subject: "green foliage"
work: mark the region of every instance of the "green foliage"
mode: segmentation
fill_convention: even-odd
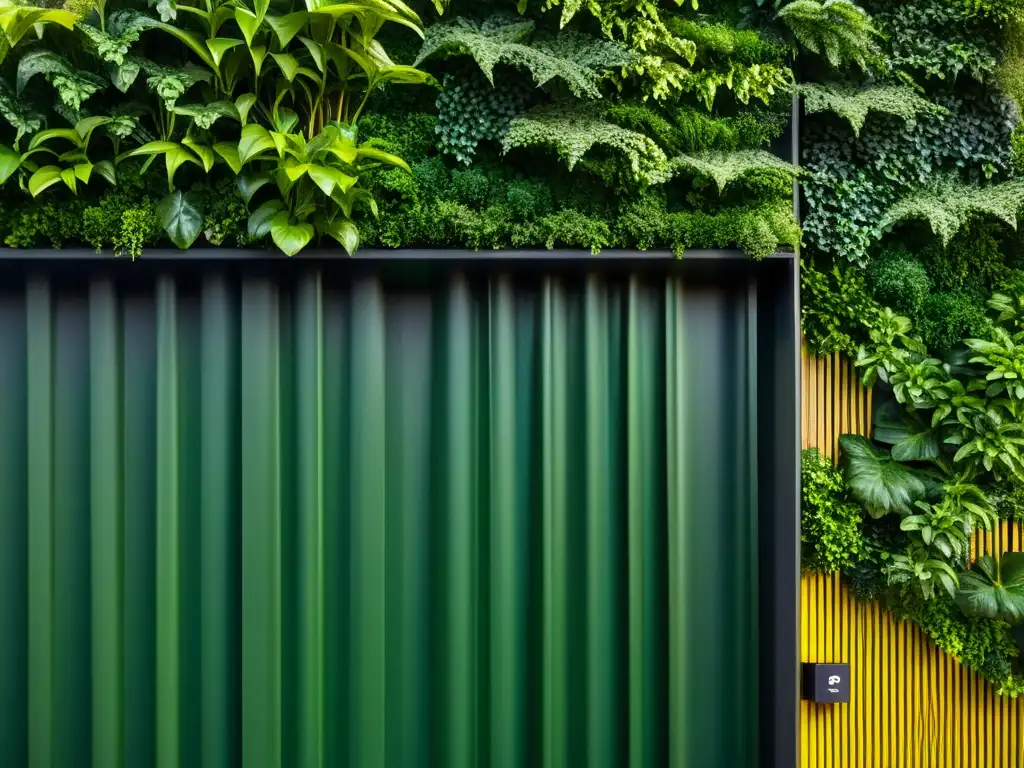
[[[872,262],[868,272],[873,295],[877,301],[909,317],[917,316],[932,287],[932,282],[928,272],[922,263],[916,259],[901,245],[894,249],[884,252]]]
[[[614,43],[569,32],[550,38],[540,37],[531,41],[535,27],[534,23],[498,16],[479,22],[461,18],[428,27],[423,46],[415,62],[416,66],[440,54],[465,54],[473,58],[491,85],[495,85],[495,68],[501,63],[529,72],[538,88],[557,78],[576,96],[581,98],[600,99],[602,81],[609,73],[632,63],[632,57],[622,48]]]
[[[913,511],[914,503],[925,496],[926,485],[919,475],[893,459],[889,453],[875,448],[865,438],[855,435],[843,435],[840,439],[843,455],[846,480],[853,498],[863,505],[872,517],[877,518],[890,513],[909,514]]]
[[[807,113],[833,112],[849,122],[856,136],[860,134],[869,113],[873,111],[893,115],[902,119],[907,123],[913,123],[920,114],[937,115],[945,112],[942,108],[923,98],[908,86],[883,85],[855,88],[841,84],[822,84],[806,83],[795,87],[794,92],[804,98],[804,108]]]
[[[880,306],[869,293],[862,273],[854,268],[837,266],[828,271],[819,271],[806,261],[801,264],[802,327],[809,348],[814,355],[828,356],[838,351],[852,357],[860,347],[868,342],[871,325],[880,312]]]
[[[624,164],[624,173],[640,184],[657,184],[668,180],[670,174],[668,160],[661,148],[648,136],[621,127],[603,118],[603,110],[590,105],[554,105],[535,109],[525,115],[513,119],[503,142],[504,153],[516,148],[535,147],[551,147],[571,170],[596,146],[607,148]]]
[[[781,244],[795,247],[799,242],[800,232],[788,201],[768,202],[756,207],[725,208],[713,214],[696,211],[668,211],[663,198],[653,194],[646,194],[625,206],[619,219],[617,230],[624,247],[632,246],[645,250],[665,244],[681,256],[690,248],[725,248],[738,246],[754,259],[764,258],[776,252]]]
[[[672,167],[712,179],[720,192],[730,183],[758,171],[767,171],[791,179],[797,175],[798,168],[762,150],[743,150],[732,152],[705,153],[697,156],[683,155],[673,158],[671,163]]]
[[[940,292],[926,296],[918,308],[916,325],[927,347],[942,352],[950,350],[964,339],[984,334],[988,327],[988,323],[983,306],[975,297],[969,294]]]
[[[1004,620],[1011,624],[1024,620],[1024,553],[1010,552],[1004,554],[999,561],[987,554],[979,556],[972,565],[970,571],[960,574],[960,586],[955,596],[957,604],[967,616]]]
[[[935,599],[924,601],[910,594],[898,592],[889,596],[888,605],[898,619],[911,621],[918,625],[940,649],[959,660],[966,667],[982,673],[995,685],[1001,687],[1009,683],[1012,678],[1010,662],[1017,654],[1017,648],[1006,622],[967,617],[956,606],[953,599],[940,592]]]
[[[439,94],[436,104],[439,114],[437,123],[438,147],[442,152],[452,155],[461,163],[467,165],[471,163],[480,142],[485,141],[502,142],[507,134],[511,120],[526,111],[530,96],[529,86],[514,79],[501,81],[497,87],[492,86],[482,79],[466,78],[460,82],[450,75],[445,77],[443,91]]]
[[[801,518],[801,539],[803,546],[803,567],[812,570],[830,572],[848,569],[865,555],[865,544],[860,531],[862,516],[860,507],[848,500],[842,473],[814,447],[801,453],[801,481],[802,495]]]
[[[848,0],[793,0],[778,10],[778,16],[790,29],[799,43],[811,52],[823,55],[834,68],[851,62],[864,69],[868,68],[872,59],[878,58],[879,52],[876,39],[879,35],[870,17],[863,9]]]
[[[736,116],[719,117],[709,115],[697,109],[686,107],[659,108],[648,105],[620,103],[608,107],[605,112],[607,119],[626,129],[648,135],[670,156],[715,151],[730,151],[765,147],[781,135],[786,125],[786,115],[767,111],[748,111]]]
[[[1024,183],[1017,180],[986,186],[967,185],[949,176],[938,176],[924,186],[898,201],[885,212],[878,226],[884,230],[890,230],[897,224],[908,219],[922,219],[929,223],[933,232],[941,238],[944,245],[948,245],[953,236],[975,216],[993,216],[1016,229],[1018,210],[1024,202]]]
[[[936,586],[940,585],[952,597],[956,592],[958,582],[956,573],[947,562],[934,556],[932,551],[926,546],[914,541],[904,554],[893,554],[885,570],[890,585],[904,585],[921,596],[926,601],[930,601],[935,595]]]
[[[998,31],[989,25],[979,25],[972,20],[959,3],[946,0],[916,0],[911,3],[895,3],[891,12],[878,14],[876,18],[889,41],[891,62],[893,66],[918,71],[926,78],[954,81],[960,73],[966,73],[977,80],[984,80],[997,64],[999,45]]]

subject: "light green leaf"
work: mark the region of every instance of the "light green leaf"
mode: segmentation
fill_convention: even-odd
[[[276,147],[276,143],[267,130],[261,126],[249,123],[242,128],[240,140],[238,146],[239,161],[244,165],[261,153]]]
[[[308,19],[308,13],[304,11],[300,11],[280,16],[275,16],[267,15],[265,19],[275,33],[282,48],[287,48],[288,44],[298,33],[302,28]]]
[[[219,142],[213,145],[213,149],[228,165],[236,176],[241,173],[242,165],[239,155],[237,145],[231,142]]]
[[[10,147],[0,145],[0,185],[6,182],[15,172],[21,166],[21,154]]]
[[[248,114],[257,101],[256,95],[251,93],[247,93],[239,96],[235,101],[235,106],[239,116],[240,121],[244,127],[247,122]]]
[[[165,155],[165,162],[168,184],[173,186],[173,180],[177,170],[185,163],[189,162],[202,167],[201,161],[191,151],[180,145],[173,150],[168,151]]]
[[[294,57],[286,53],[270,53],[271,56],[278,65],[285,77],[289,82],[293,81],[299,68],[299,63]]]
[[[188,137],[182,140],[182,144],[186,146],[193,151],[200,160],[205,171],[208,173],[214,165],[215,157],[213,149],[209,146],[203,145]]]
[[[226,52],[235,47],[243,44],[244,41],[230,38],[209,38],[206,42],[212,58],[216,66],[219,66]]]
[[[30,177],[28,181],[28,189],[33,197],[37,196],[46,189],[55,184],[61,181],[61,177],[62,169],[56,166],[45,166],[35,171]]]
[[[246,41],[247,46],[251,47],[255,35],[262,21],[257,16],[246,8],[236,7],[234,11],[235,20]]]
[[[410,168],[405,160],[393,154],[371,147],[364,146],[358,148],[356,154],[359,159],[367,159],[382,163],[386,165],[398,167],[410,172]]]
[[[308,173],[310,177],[317,185],[322,190],[325,195],[331,196],[337,186],[345,191],[357,182],[357,177],[350,176],[335,168],[310,164],[308,167]]]
[[[195,241],[202,229],[204,217],[201,209],[202,201],[197,195],[176,190],[156,205],[156,213],[170,240],[179,248],[184,250],[190,247]]]
[[[76,178],[84,183],[88,183],[91,177],[92,172],[94,168],[93,164],[88,162],[82,162],[74,165],[72,170]]]
[[[338,219],[333,222],[324,225],[323,229],[324,233],[329,235],[339,242],[345,249],[348,254],[352,256],[358,248],[360,239],[358,229],[355,223],[348,219]]]
[[[66,168],[60,171],[60,178],[73,193],[77,194],[77,182],[78,178],[74,168]]]
[[[218,64],[202,39],[193,33],[164,22],[149,18],[145,18],[143,24],[147,29],[158,29],[178,39],[193,51],[208,67],[216,72],[218,68]]]
[[[272,218],[270,225],[270,233],[273,240],[279,249],[289,256],[293,256],[302,250],[311,240],[315,233],[314,227],[306,222],[292,222],[290,211],[281,211]]]
[[[298,38],[308,50],[317,68],[321,73],[325,73],[326,63],[326,53],[324,47],[319,43],[307,37],[301,36]]]

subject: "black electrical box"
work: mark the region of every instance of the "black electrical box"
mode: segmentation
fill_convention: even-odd
[[[806,700],[822,703],[848,703],[850,699],[850,677],[849,664],[802,663],[802,696]]]

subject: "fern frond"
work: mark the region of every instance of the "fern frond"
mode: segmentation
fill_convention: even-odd
[[[870,111],[881,112],[899,117],[909,124],[922,114],[931,115],[945,113],[946,109],[921,97],[911,88],[904,86],[877,86],[858,89],[838,84],[818,84],[806,83],[795,86],[794,92],[803,97],[806,113],[833,112],[849,122],[858,137]]]
[[[503,142],[503,150],[506,154],[515,147],[552,147],[572,171],[589,151],[598,145],[606,147],[622,155],[628,163],[632,178],[643,184],[654,184],[666,182],[670,176],[667,157],[654,141],[646,135],[626,129],[605,119],[603,111],[590,104],[554,105],[539,108],[513,120]]]
[[[993,216],[1016,229],[1018,212],[1024,203],[1024,179],[1017,179],[999,184],[981,187],[963,183],[953,176],[941,176],[930,184],[917,190],[894,205],[885,213],[879,225],[881,231],[888,231],[904,220],[917,219],[928,221],[934,233],[941,237],[944,245],[948,244],[955,234],[973,218],[980,215]]]
[[[881,35],[875,28],[871,17],[861,8],[848,0],[795,0],[779,10],[777,15],[789,28],[798,42],[813,53],[824,55],[832,66],[838,67],[847,62],[854,62],[863,69],[867,69],[869,59],[878,54],[879,49],[875,39]]]
[[[601,99],[600,85],[606,75],[613,70],[629,65],[635,59],[626,50],[611,41],[601,40],[574,33],[564,33],[556,37],[527,42],[534,31],[534,23],[497,17],[480,23],[460,18],[448,23],[427,27],[424,43],[413,65],[418,66],[427,59],[438,54],[467,54],[473,58],[489,81],[494,85],[494,68],[499,64],[506,64],[529,72],[538,87],[556,78],[563,80],[576,97]]]
[[[683,155],[672,159],[670,164],[673,170],[687,170],[694,174],[712,179],[716,184],[720,193],[730,183],[739,179],[753,171],[766,170],[778,172],[794,178],[799,172],[799,168],[763,150],[742,150],[734,152],[713,152],[696,155]]]

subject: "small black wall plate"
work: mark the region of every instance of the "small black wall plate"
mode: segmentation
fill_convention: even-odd
[[[802,663],[802,699],[821,703],[848,703],[850,699],[850,673],[849,664]]]

